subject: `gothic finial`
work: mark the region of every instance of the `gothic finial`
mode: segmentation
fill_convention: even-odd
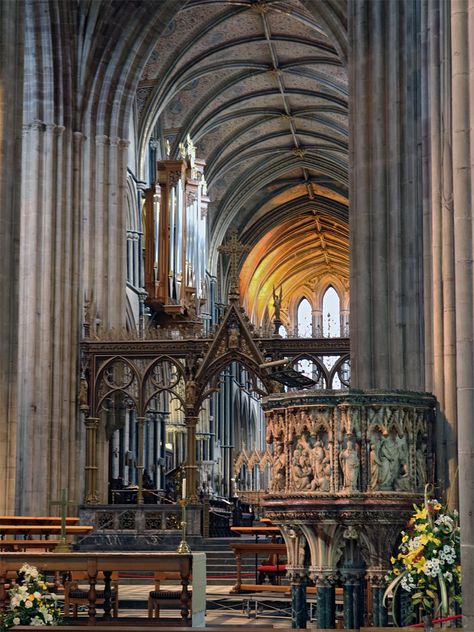
[[[233,295],[238,297],[239,293],[239,263],[240,255],[244,252],[250,252],[250,247],[245,245],[239,241],[237,231],[235,229],[231,231],[229,239],[226,244],[219,247],[218,250],[221,254],[227,254],[230,258],[230,284],[229,297]]]

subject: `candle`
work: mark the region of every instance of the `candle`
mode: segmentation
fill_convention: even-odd
[[[186,478],[183,478],[182,483],[182,499],[185,500],[186,498]]]

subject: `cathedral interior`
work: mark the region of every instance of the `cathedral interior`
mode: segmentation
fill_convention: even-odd
[[[460,514],[463,593],[467,598],[474,582],[474,354],[473,233],[474,5],[466,0],[42,0],[19,0],[0,4],[0,235],[2,308],[0,318],[0,514],[48,516],[64,488],[83,521],[95,529],[80,542],[84,549],[150,550],[159,546],[175,548],[180,539],[180,499],[186,503],[188,539],[194,550],[205,550],[208,539],[231,537],[230,526],[250,526],[263,518],[278,526],[287,552],[286,568],[295,613],[301,608],[308,583],[317,589],[318,628],[334,628],[336,588],[344,591],[344,627],[357,630],[365,621],[364,593],[370,590],[372,624],[387,625],[387,612],[382,602],[389,560],[414,503],[421,503],[426,485]],[[464,627],[474,630],[474,601],[464,599]]]

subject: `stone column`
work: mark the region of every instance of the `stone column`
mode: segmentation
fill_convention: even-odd
[[[363,582],[363,573],[356,570],[352,571],[343,570],[343,596],[344,618],[344,628],[357,629],[363,625],[364,621],[364,605]]]
[[[461,530],[461,549],[464,627],[474,630],[474,601],[471,594],[474,581],[474,445],[473,429],[474,409],[474,320],[473,265],[474,242],[473,238],[474,172],[474,0],[451,0],[452,79],[452,124],[455,262],[456,318],[456,356],[459,486]]]
[[[318,628],[325,629],[331,629],[335,628],[335,587],[329,575],[324,573],[324,571],[312,571],[311,576],[315,582],[317,603],[317,622]]]
[[[436,433],[437,478],[441,488],[445,489],[452,506],[457,506],[457,498],[456,361],[455,323],[456,319],[455,298],[453,185],[451,139],[451,104],[450,5],[443,0],[434,0],[422,3],[421,20],[421,56],[422,84],[420,96],[421,118],[423,122],[422,149],[422,173],[425,211],[423,235],[425,259],[424,275],[425,331],[425,390],[435,393],[439,403]]]
[[[307,627],[307,623],[308,615],[307,611],[306,592],[307,581],[308,579],[307,569],[303,567],[291,567],[287,569],[290,578],[292,610],[292,619],[291,628],[302,629]]]
[[[388,615],[387,610],[383,605],[383,596],[387,585],[383,574],[370,574],[369,578],[372,595],[372,612],[373,620],[372,622],[375,627],[386,627],[388,624]]]
[[[1,2],[0,7],[0,84],[3,88],[0,93],[0,285],[4,299],[0,315],[0,513],[5,514],[14,513],[15,500],[17,388],[18,368],[18,334],[19,300],[18,292],[19,276],[20,201],[22,108],[23,86],[23,5],[19,2]]]
[[[316,308],[312,310],[312,336],[315,338],[323,338],[323,314],[321,309]]]
[[[423,221],[419,172],[419,137],[417,100],[419,88],[418,30],[420,3],[416,0],[398,0],[394,2],[381,2],[369,0],[354,0],[348,3],[350,136],[350,197],[351,306],[351,387],[356,388],[374,388],[424,390],[423,309],[423,262],[422,235]]]

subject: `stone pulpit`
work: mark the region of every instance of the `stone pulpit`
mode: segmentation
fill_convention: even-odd
[[[307,580],[313,580],[317,588],[318,628],[335,628],[335,586],[342,586],[344,598],[344,624],[346,628],[357,628],[369,622],[377,626],[385,626],[387,614],[382,604],[385,574],[389,571],[391,553],[415,503],[422,502],[425,485],[433,479],[432,431],[435,414],[435,400],[430,394],[398,391],[392,392],[351,390],[347,391],[304,391],[271,395],[265,400],[267,456],[272,468],[271,487],[265,501],[266,515],[281,528],[288,550],[288,571],[292,585],[295,617],[294,627],[305,627],[306,610],[303,605]]]

